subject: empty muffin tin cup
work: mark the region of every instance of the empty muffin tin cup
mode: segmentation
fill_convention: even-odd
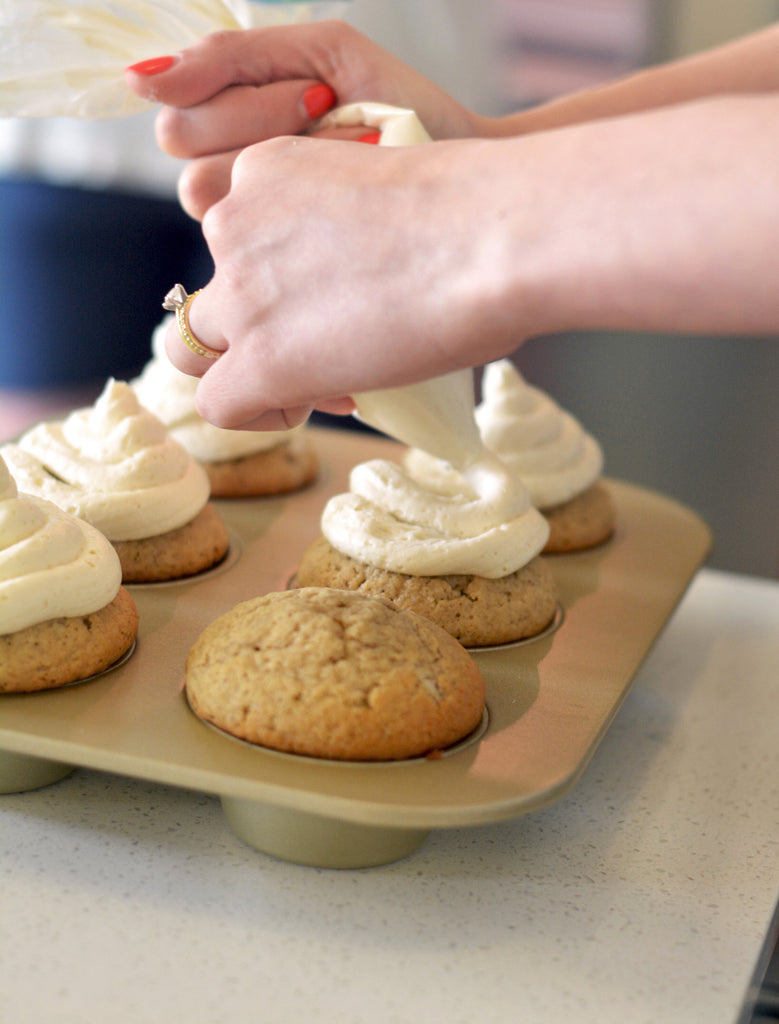
[[[23,753],[1,750],[0,755],[0,794],[19,793],[37,789],[56,783],[74,771],[73,765],[47,759]]]
[[[226,820],[238,837],[253,848],[279,859],[302,865],[324,868],[353,869],[380,866],[406,857],[421,846],[429,834],[429,829],[375,826],[339,820],[300,810],[270,805],[247,799],[222,796],[221,801]]]

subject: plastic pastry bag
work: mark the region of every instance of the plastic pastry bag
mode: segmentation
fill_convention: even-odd
[[[46,117],[67,116],[93,118],[125,116],[147,110],[149,105],[130,92],[124,81],[123,68],[138,61],[184,48],[213,31],[313,20],[323,16],[334,16],[345,4],[299,0],[66,0],[0,0],[0,117]]]
[[[412,448],[421,448],[459,468],[480,464],[484,449],[474,417],[474,391],[472,370],[466,369],[415,384],[354,395],[357,418]],[[337,126],[364,125],[380,130],[380,146],[405,146],[429,143],[431,138],[414,111],[374,102],[358,102],[339,107],[324,116],[319,124]]]

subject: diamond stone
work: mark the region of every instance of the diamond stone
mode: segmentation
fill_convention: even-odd
[[[186,302],[188,296],[184,288],[181,284],[176,284],[167,294],[162,304],[163,308],[170,311],[175,311],[182,308]]]

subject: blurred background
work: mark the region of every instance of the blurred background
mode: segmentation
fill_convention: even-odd
[[[0,122],[0,305],[5,315],[6,341],[0,373],[0,440],[58,409],[92,400],[109,374],[123,379],[136,374],[149,357],[151,331],[161,317],[160,298],[179,279],[192,290],[208,279],[211,264],[194,227],[177,207],[174,191],[178,165],[155,152],[151,119],[145,115],[120,122]],[[525,377],[570,410],[603,445],[608,474],[663,492],[694,508],[707,520],[716,536],[710,566],[742,573],[779,577],[778,483],[779,421],[779,339],[586,333],[532,340],[514,356]],[[499,114],[622,75],[637,67],[693,53],[779,19],[779,0],[475,0],[351,0],[344,17],[482,114]]]

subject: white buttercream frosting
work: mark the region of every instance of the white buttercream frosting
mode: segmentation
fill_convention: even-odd
[[[62,509],[91,523],[112,541],[140,539],[165,533],[193,520],[209,499],[210,485],[204,469],[168,433],[161,420],[141,406],[129,384],[110,379],[95,405],[72,412],[65,420],[41,423],[24,433],[17,444],[9,444],[0,449],[21,490],[48,499]]]
[[[120,587],[122,574],[119,558],[110,542],[94,527],[66,513],[50,502],[35,496],[21,493],[5,462],[0,457],[0,634],[6,635],[54,618],[88,615],[104,607],[114,599]]]
[[[406,470],[385,459],[357,465],[350,474],[349,493],[336,496],[328,502],[321,517],[322,533],[334,548],[351,557],[377,567],[410,575],[472,574],[490,578],[504,577],[523,567],[543,549],[550,531],[543,516],[532,506],[525,485],[483,443],[474,415],[473,371],[467,369],[404,387],[354,395],[357,417],[407,445],[425,450],[433,462],[448,465],[454,478],[413,479]],[[431,141],[414,111],[361,102],[335,111],[328,118],[333,125],[364,124],[381,129],[380,145],[411,145]]]
[[[482,500],[462,482],[456,493],[437,492],[414,481],[402,468],[387,460],[376,460],[355,466],[350,475],[349,492],[330,499],[322,514],[322,532],[334,548],[345,554],[376,567],[410,575],[473,574],[489,578],[503,577],[521,568],[542,550],[550,533],[547,521],[528,503],[526,491],[514,489],[509,503]]]
[[[586,490],[602,474],[604,461],[600,445],[569,412],[563,409],[544,391],[528,384],[511,360],[505,359],[486,365],[482,380],[482,400],[475,414],[484,443],[522,478],[536,507],[546,509],[564,503]]]
[[[167,428],[171,436],[177,441],[199,462],[224,462],[269,450],[297,435],[304,427],[279,432],[232,430],[216,427],[201,417],[196,408],[195,401],[198,379],[180,371],[169,361],[165,349],[165,336],[169,323],[176,318],[172,315],[164,318],[155,330],[152,337],[152,356],[139,377],[129,382],[141,404],[155,414]]]

